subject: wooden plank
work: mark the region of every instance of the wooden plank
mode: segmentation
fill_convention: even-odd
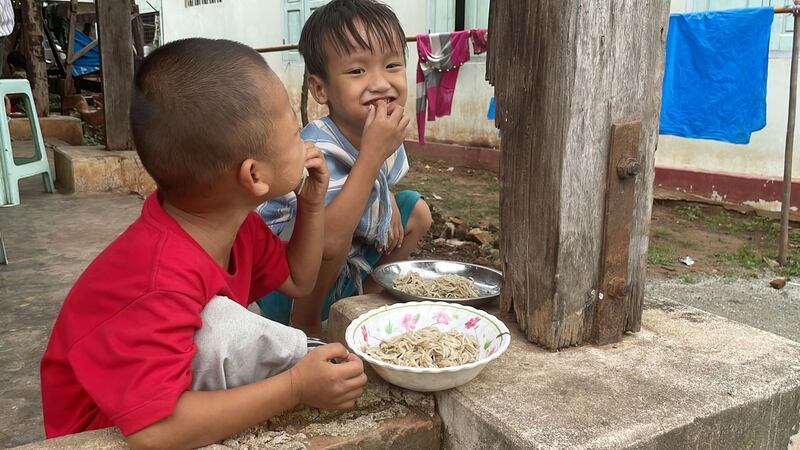
[[[73,76],[72,72],[74,49],[74,43],[76,24],[76,18],[78,6],[78,0],[71,0],[69,6],[69,23],[67,41],[67,52],[66,77],[64,91],[64,95],[67,96],[71,95],[74,91]],[[63,114],[65,111],[61,110]]]
[[[98,23],[104,98],[104,116],[106,136],[106,149],[111,150],[129,150],[134,149],[129,124],[130,93],[131,91],[134,71],[133,60],[133,52],[131,44],[130,6],[128,0],[95,0]]]
[[[71,65],[75,63],[79,59],[88,52],[90,51],[98,45],[99,41],[98,39],[94,39],[94,40],[77,52],[72,57],[68,59],[68,63]]]
[[[490,33],[487,78],[494,84],[497,109],[496,124],[503,131],[501,174],[501,222],[503,231],[500,242],[505,278],[501,308],[513,313],[529,340],[553,349],[582,344],[592,337],[602,254],[602,228],[611,124],[637,120],[643,124],[640,139],[642,174],[635,182],[635,200],[629,248],[631,295],[626,309],[624,329],[634,331],[640,325],[653,173],[653,157],[657,140],[660,93],[669,3],[656,0],[603,2],[599,0],[516,2],[512,0],[492,0],[490,11]]]
[[[139,6],[135,4],[135,0],[130,0],[131,14],[131,24],[132,36],[135,50],[134,57],[134,71],[137,70],[144,58],[144,29],[143,22],[139,13]]]
[[[595,308],[592,342],[603,344],[619,341],[624,334],[630,286],[628,282],[629,264],[629,249],[635,190],[635,177],[640,171],[638,150],[641,125],[639,121],[612,125],[610,148],[607,167],[607,180],[603,229],[603,241],[601,257],[599,290]]]
[[[26,62],[26,68],[27,78],[30,83],[37,116],[47,116],[49,112],[49,88],[44,53],[43,40],[43,19],[39,2],[35,0],[22,0],[20,4],[22,15],[22,47]]]

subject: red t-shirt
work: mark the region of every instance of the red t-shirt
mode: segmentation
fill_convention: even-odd
[[[226,296],[245,306],[281,285],[289,275],[285,244],[270,231],[258,215],[251,213],[240,227],[232,248],[229,271],[223,269],[164,211],[155,192],[145,202],[140,217],[90,264],[78,280],[64,302],[41,363],[41,382],[45,431],[48,438],[117,425],[126,436],[171,415],[178,397],[191,387],[191,363],[195,353],[194,334],[201,325],[201,310],[214,295]]]

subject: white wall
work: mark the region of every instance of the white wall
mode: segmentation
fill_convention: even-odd
[[[765,128],[753,134],[749,145],[730,144],[708,140],[693,140],[671,136],[660,136],[656,160],[656,166],[684,169],[734,173],[752,176],[781,178],[783,174],[784,151],[788,110],[790,55],[784,52],[771,52],[768,70],[767,103],[767,124]],[[800,165],[797,161],[800,156],[800,126],[793,142],[796,149],[793,165],[793,177],[800,177]],[[685,12],[691,9],[691,0],[673,0],[671,6],[672,12]],[[782,17],[776,16],[775,21],[782,20]]]
[[[221,3],[185,8],[185,0],[161,0],[163,33],[165,42],[187,37],[225,38],[239,41],[254,47],[266,47],[283,44],[283,22],[280,0],[225,0]],[[494,90],[485,80],[485,65],[481,56],[474,61],[466,64],[461,68],[456,89],[452,116],[427,123],[426,140],[434,142],[444,142],[468,145],[499,146],[497,131],[486,117],[489,102]],[[427,0],[388,0],[398,17],[407,35],[427,33]],[[283,81],[296,108],[299,108],[303,69],[302,62],[287,60],[282,53],[265,54],[265,58]],[[415,43],[408,43],[408,80],[409,96],[406,106],[411,116],[415,117],[415,106],[417,49]],[[309,103],[309,115],[313,118],[325,113],[324,108],[320,108],[311,97]],[[409,138],[417,139],[417,128],[415,119],[410,126]]]

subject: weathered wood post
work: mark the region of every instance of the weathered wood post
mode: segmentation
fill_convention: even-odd
[[[131,12],[129,0],[96,0],[96,7],[102,71],[104,116],[106,139],[106,149],[111,150],[130,150],[134,149],[129,122],[130,95],[134,71],[131,24]]]
[[[26,60],[26,70],[27,78],[31,86],[32,93],[38,116],[47,116],[49,112],[49,92],[46,65],[44,55],[43,36],[43,20],[40,1],[35,0],[21,0],[23,52]]]
[[[497,126],[502,130],[501,251],[506,280],[500,308],[513,313],[528,339],[552,350],[588,342],[605,343],[618,341],[626,331],[640,330],[659,115],[669,1],[539,0],[535,1],[491,0],[487,78],[496,88]]]

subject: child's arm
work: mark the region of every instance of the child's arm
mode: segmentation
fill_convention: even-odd
[[[278,375],[249,385],[227,390],[202,392],[186,391],[179,398],[171,416],[126,437],[126,441],[132,449],[177,448],[195,448],[214,443],[231,436],[300,404],[326,409],[348,409],[353,407],[357,398],[361,395],[366,379],[360,359],[346,350],[341,344],[329,344],[312,351],[291,369]],[[342,364],[333,364],[329,361],[335,358],[347,359]]]
[[[400,107],[395,108],[391,115],[387,115],[386,103],[379,100],[377,107],[371,106],[364,128],[358,157],[341,191],[326,208],[325,233],[325,254],[338,254],[350,247],[353,234],[359,222],[381,166],[387,158],[393,154],[402,143],[409,120],[404,114],[404,108]]]
[[[309,175],[297,194],[298,211],[293,233],[287,248],[287,257],[290,274],[286,281],[278,288],[279,292],[290,297],[303,297],[311,292],[316,282],[324,246],[325,218],[325,200],[329,179],[327,165],[320,151],[310,143],[306,143],[306,162],[305,166],[309,171]]]

